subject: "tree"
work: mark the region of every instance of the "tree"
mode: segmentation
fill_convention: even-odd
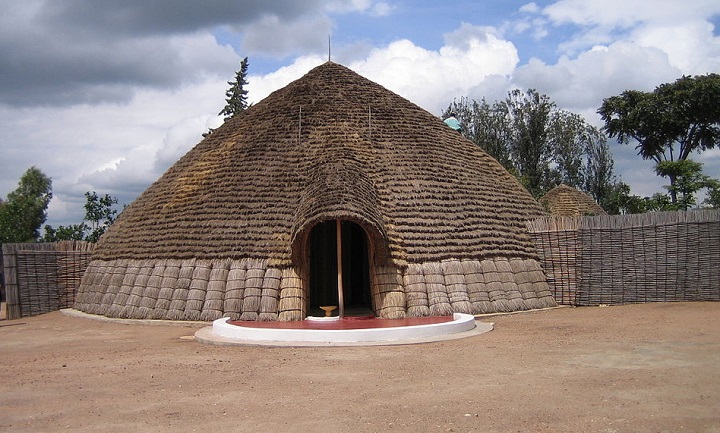
[[[86,211],[85,220],[91,223],[90,228],[90,233],[86,236],[86,240],[90,242],[96,242],[109,226],[113,224],[116,218],[118,212],[112,207],[118,203],[118,199],[106,194],[100,198],[94,190],[92,193],[86,192],[85,195],[87,201],[84,207]]]
[[[662,161],[656,165],[656,173],[664,177],[676,179],[676,182],[664,187],[669,191],[671,199],[671,205],[665,210],[687,210],[696,204],[696,195],[698,191],[704,188],[712,186],[711,179],[707,176],[702,174],[702,164],[688,159],[673,161]]]
[[[636,195],[630,195],[630,186],[622,182],[616,182],[609,190],[603,204],[601,204],[604,210],[610,214],[633,214],[645,212],[645,199]]]
[[[80,241],[85,240],[85,234],[89,227],[83,223],[79,224],[66,226],[60,226],[56,229],[49,225],[44,226],[45,232],[42,241],[45,242],[56,242],[66,240],[73,240]]]
[[[513,133],[509,146],[509,152],[523,184],[534,196],[538,197],[542,195],[559,182],[558,173],[550,168],[553,155],[550,136],[551,113],[555,106],[546,95],[542,95],[533,89],[523,92],[516,89],[509,93],[505,101],[506,110]]]
[[[510,156],[508,143],[510,142],[512,134],[505,106],[500,103],[488,104],[484,98],[480,101],[470,100],[464,97],[459,100],[453,101],[445,113],[455,112],[466,137],[480,146],[503,165],[507,170],[515,170]]]
[[[231,86],[226,92],[226,106],[220,111],[219,115],[223,115],[225,121],[239,114],[248,108],[247,97],[248,91],[244,88],[248,83],[247,79],[248,59],[246,56],[241,62],[240,66],[240,70],[236,72],[235,80],[227,82]]]
[[[673,204],[678,204],[678,177],[685,174],[684,170],[673,169],[667,166],[657,168],[661,163],[687,160],[692,152],[700,152],[717,147],[720,137],[720,74],[709,74],[702,76],[684,76],[674,82],[660,85],[652,92],[628,90],[619,95],[605,99],[598,111],[605,123],[604,129],[610,137],[616,137],[620,143],[629,143],[631,139],[636,141],[638,153],[643,159],[650,159],[656,163],[656,173],[670,180],[670,197]]]
[[[45,234],[42,241],[49,242],[54,242],[62,240],[84,240],[90,242],[97,242],[101,236],[111,224],[112,225],[117,217],[118,211],[112,207],[118,203],[118,199],[106,194],[100,197],[95,191],[85,193],[86,201],[84,206],[85,210],[85,216],[83,222],[79,224],[67,226],[60,226],[56,229],[48,225],[45,226]],[[86,224],[88,221],[90,225]]]
[[[720,209],[720,180],[716,179],[710,179],[708,183],[708,194],[702,203],[710,207],[716,209]]]
[[[624,184],[618,181],[614,173],[614,161],[609,146],[605,137],[597,128],[593,128],[589,134],[585,149],[584,186],[583,190],[589,193],[598,203],[607,212],[611,214],[620,214],[620,209],[612,212],[612,197]],[[632,208],[632,205],[627,204],[627,208]]]
[[[581,116],[559,108],[546,96],[531,89],[525,92],[518,90],[511,91],[505,100],[490,104],[484,100],[472,101],[465,98],[453,102],[445,113],[454,111],[463,126],[467,138],[479,145],[519,179],[534,196],[539,197],[561,182],[588,192],[602,205],[611,192],[612,186],[616,181],[613,171],[613,162],[605,135],[598,129],[588,124]]]
[[[52,181],[40,170],[33,166],[28,169],[21,177],[17,189],[7,195],[7,200],[0,207],[0,243],[11,242],[32,242],[38,239],[40,228],[47,218],[47,209],[52,196]]]

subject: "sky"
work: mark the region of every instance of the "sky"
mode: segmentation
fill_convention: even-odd
[[[54,181],[47,223],[55,227],[82,222],[86,190],[116,196],[122,204],[129,204],[176,161],[202,139],[202,133],[221,124],[226,91],[243,57],[249,57],[249,101],[258,101],[331,58],[439,116],[453,100],[463,97],[493,101],[505,98],[509,90],[534,88],[550,97],[560,108],[579,113],[592,125],[603,126],[596,111],[604,99],[630,89],[648,91],[683,76],[720,72],[720,3],[716,0],[567,0],[546,1],[486,0],[425,1],[395,0],[197,0],[0,0],[0,151],[0,198],[5,199],[28,168],[35,165]],[[661,191],[664,181],[654,174],[652,162],[641,160],[633,146],[610,141],[617,175],[637,194],[645,196]],[[704,164],[705,173],[720,179],[720,148],[692,156]]]

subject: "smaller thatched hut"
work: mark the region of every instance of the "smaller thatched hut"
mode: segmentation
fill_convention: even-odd
[[[551,215],[570,217],[589,215],[605,215],[608,213],[587,194],[573,187],[564,184],[560,184],[546,193],[539,201]]]

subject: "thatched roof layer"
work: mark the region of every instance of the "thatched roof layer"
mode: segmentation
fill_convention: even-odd
[[[280,266],[292,264],[296,240],[321,220],[338,219],[352,220],[364,226],[374,244],[386,247],[387,259],[399,265],[455,259],[482,259],[492,257],[537,258],[524,222],[545,214],[536,201],[497,161],[425,110],[377,84],[338,64],[327,62],[228,121],[193,148],[131,204],[98,243],[94,256],[100,260],[265,258]]]
[[[569,217],[591,215],[605,215],[607,214],[597,202],[587,194],[573,187],[564,184],[560,184],[546,193],[539,201],[548,211],[552,215]]]

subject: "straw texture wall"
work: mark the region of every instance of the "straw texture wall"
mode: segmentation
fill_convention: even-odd
[[[308,234],[318,222],[337,219],[355,222],[367,232],[372,258],[372,295],[376,312],[386,318],[407,315],[410,301],[416,314],[447,314],[453,309],[470,310],[468,284],[463,280],[465,267],[446,264],[506,260],[537,261],[537,254],[524,222],[545,214],[539,204],[498,162],[425,110],[340,65],[328,62],[226,122],[179,160],[127,208],[99,241],[76,307],[85,311],[116,316],[154,316],[179,319],[207,319],[223,314],[246,320],[298,320],[306,315]],[[427,288],[428,306],[422,307],[423,294],[409,295],[404,275],[419,265],[432,276],[415,284]],[[505,309],[500,291],[517,289],[505,280],[493,282],[498,302],[488,304]],[[529,309],[536,297],[512,295],[507,304]],[[178,279],[159,268],[169,261],[180,261]],[[544,303],[554,303],[548,294]]]
[[[574,305],[618,304],[665,301],[720,301],[720,210],[699,210],[699,211],[655,213],[637,215],[584,217],[575,219],[561,218],[545,218],[529,222],[529,227],[535,240],[552,290],[559,303]]]
[[[84,273],[91,259],[91,252],[94,245],[84,242],[67,241],[55,243],[9,244],[2,244],[3,260],[8,319],[13,319],[45,313],[63,308],[68,308],[74,305],[76,293]]]
[[[267,260],[248,259],[234,260],[189,260],[173,262],[171,267],[160,261],[122,260],[111,263],[96,260],[91,263],[83,281],[84,292],[77,299],[75,308],[91,313],[120,318],[148,319],[197,320],[207,321],[222,317],[230,317],[235,320],[285,321],[304,319],[307,309],[307,298],[304,291],[304,281],[293,268],[280,269],[269,267]],[[404,271],[392,266],[375,267],[373,277],[376,285],[373,304],[376,316],[388,318],[419,317],[434,315],[447,315],[457,312],[476,314],[543,308],[556,305],[538,260],[498,258],[481,260],[450,260],[410,265]],[[160,281],[158,289],[150,282],[154,279]],[[124,275],[121,283],[117,275]]]

